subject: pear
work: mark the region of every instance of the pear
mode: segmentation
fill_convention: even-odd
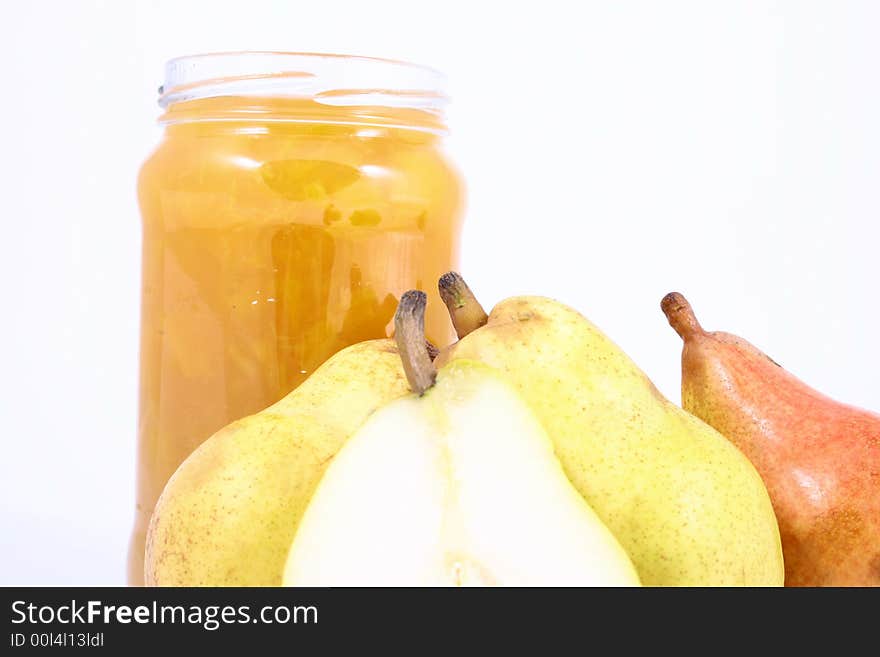
[[[498,369],[525,398],[548,433],[567,476],[628,552],[644,585],[782,585],[783,565],[778,528],[768,494],[759,476],[747,459],[715,430],[665,399],[641,370],[606,335],[576,311],[552,299],[531,296],[515,297],[500,302],[487,317],[460,276],[451,271],[440,280],[441,296],[449,309],[461,340],[440,353],[435,363],[440,366],[462,359],[477,360]]]
[[[396,335],[413,394],[392,402],[371,416],[337,454],[326,471],[300,523],[288,559],[283,583],[308,586],[359,586],[580,585],[639,585],[636,572],[626,553],[565,476],[546,433],[521,397],[491,368],[473,361],[456,361],[436,373],[423,343],[424,293],[412,291],[402,296],[395,319]]]
[[[724,332],[707,332],[701,327],[688,301],[679,293],[671,293],[662,300],[661,307],[672,326],[683,339],[682,364],[682,402],[685,408],[720,431],[746,454],[765,479],[779,522],[786,568],[785,583],[791,586],[880,586],[880,415],[835,401],[808,386],[744,339]]]
[[[285,560],[299,520],[328,463],[343,444],[371,413],[391,400],[410,392],[394,341],[385,339],[361,342],[339,351],[282,400],[258,413],[230,424],[208,439],[181,464],[164,488],[150,521],[145,558],[145,580],[148,585],[175,586],[280,586]]]

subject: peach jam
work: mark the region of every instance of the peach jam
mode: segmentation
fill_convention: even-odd
[[[169,62],[160,95],[162,140],[141,168],[138,187],[143,227],[142,303],[137,510],[129,560],[129,583],[142,583],[144,535],[155,502],[173,471],[199,444],[229,422],[258,411],[286,395],[336,351],[355,342],[390,335],[392,318],[400,293],[415,287],[429,292],[427,335],[437,345],[453,338],[443,304],[435,295],[438,276],[456,266],[463,199],[460,177],[442,152],[444,97],[437,72],[401,62],[355,57],[286,53],[231,53],[180,58]]]

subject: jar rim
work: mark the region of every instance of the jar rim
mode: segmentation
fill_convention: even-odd
[[[165,79],[159,90],[159,105],[164,109],[175,103],[218,96],[288,96],[309,98],[319,103],[338,107],[353,106],[369,106],[424,110],[440,117],[448,101],[445,76],[434,68],[400,60],[342,54],[274,51],[227,51],[174,57],[165,64]]]

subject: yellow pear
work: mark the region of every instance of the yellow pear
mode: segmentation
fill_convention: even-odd
[[[498,304],[487,317],[460,276],[450,273],[441,278],[440,289],[461,339],[438,355],[437,366],[459,359],[479,360],[501,371],[528,402],[550,436],[567,476],[628,552],[644,585],[782,585],[784,573],[779,531],[767,491],[753,466],[734,446],[712,428],[664,398],[645,375],[626,354],[578,312],[552,299],[527,296],[510,298]]]
[[[328,463],[347,439],[376,409],[410,391],[396,346],[390,339],[361,342],[339,351],[285,398],[261,412],[232,423],[208,439],[182,463],[165,487],[152,516],[148,532],[145,559],[145,580],[148,586],[280,586],[286,557],[300,518]]]
[[[476,361],[457,360],[436,372],[425,347],[423,323],[426,296],[412,290],[402,296],[395,319],[396,335],[413,394],[391,402],[371,416],[340,450],[325,473],[299,525],[285,570],[284,584],[314,586],[639,586],[636,571],[625,551],[567,479],[547,435],[524,400],[496,371]]]

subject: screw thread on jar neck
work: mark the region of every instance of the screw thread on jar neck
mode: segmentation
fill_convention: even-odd
[[[160,87],[159,105],[167,111],[159,121],[164,124],[192,121],[228,121],[259,117],[260,121],[283,121],[382,126],[445,134],[444,110],[448,102],[443,75],[432,69],[400,61],[342,55],[270,52],[231,52],[189,56],[173,59],[166,64],[164,84]],[[225,98],[227,102],[197,102]],[[259,99],[272,99],[271,103],[261,103]]]

